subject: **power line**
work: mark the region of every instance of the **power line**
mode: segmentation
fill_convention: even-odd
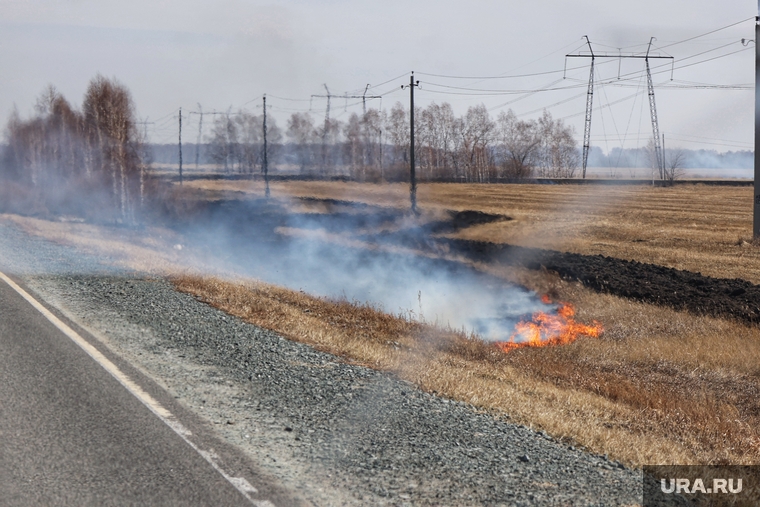
[[[732,27],[751,20],[755,20],[755,17],[753,16],[731,24],[725,26],[702,34],[663,46],[662,46],[657,49],[662,49],[676,45],[680,44],[715,33],[722,30]]]

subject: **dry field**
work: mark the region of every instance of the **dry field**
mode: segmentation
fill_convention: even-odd
[[[600,339],[583,338],[568,346],[518,349],[507,354],[468,336],[383,313],[372,308],[322,299],[253,281],[185,274],[173,251],[159,270],[171,276],[178,288],[239,317],[362,364],[392,372],[426,390],[471,403],[511,420],[546,430],[550,434],[631,464],[706,463],[757,464],[760,454],[760,330],[733,321],[698,316],[594,292],[550,273],[482,264],[478,268],[577,306],[578,321],[602,321],[606,331]],[[714,277],[737,277],[760,283],[760,252],[748,242],[751,234],[751,188],[739,187],[678,186],[673,188],[434,184],[419,187],[419,204],[425,212],[472,209],[507,215],[513,220],[470,227],[455,233],[457,237],[612,256],[698,271]],[[128,247],[133,239],[116,237],[105,228],[97,233],[109,241],[94,241],[94,225],[65,224],[66,234],[53,232],[64,225],[6,216],[30,231],[101,253],[120,251],[120,263],[144,267],[146,251],[166,252],[172,245],[143,242],[138,249]],[[310,197],[353,201],[404,208],[408,198],[408,186],[313,182],[273,183],[273,197]],[[188,184],[215,197],[261,195],[264,188],[257,182],[198,181]]]

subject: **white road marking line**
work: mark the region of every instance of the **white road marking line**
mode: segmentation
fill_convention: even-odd
[[[88,342],[35,299],[6,275],[0,271],[0,278],[20,295],[62,332],[74,342],[99,364],[160,419],[177,434],[248,500],[254,505],[275,507],[271,502],[267,501],[254,500],[250,495],[259,491],[243,477],[232,477],[221,468],[216,461],[218,457],[215,453],[202,450],[188,438],[193,434],[179,422],[173,414],[163,407],[160,403],[122,372],[119,368]]]

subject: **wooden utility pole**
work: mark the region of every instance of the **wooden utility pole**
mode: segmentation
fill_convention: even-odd
[[[754,166],[754,197],[753,220],[753,238],[756,239],[760,238],[760,158],[758,151],[760,148],[760,46],[757,41],[760,40],[760,0],[758,0],[758,16],[756,17],[755,36],[756,57],[755,62],[755,127]]]
[[[199,111],[199,124],[198,137],[196,145],[195,156],[195,163],[196,171],[200,170],[199,169],[199,151],[202,139],[203,112],[200,103],[197,103]]]
[[[417,214],[418,212],[416,202],[416,190],[415,157],[415,143],[414,120],[414,88],[419,86],[419,79],[415,83],[413,71],[410,76],[410,84],[406,86],[410,89],[410,191],[411,209],[413,213]],[[400,86],[403,90],[404,85]]]
[[[262,169],[264,177],[265,183],[265,196],[268,200],[270,196],[270,191],[268,179],[268,169],[267,146],[267,123],[266,94],[263,97],[263,156]]]
[[[179,139],[178,143],[179,149],[179,176],[180,186],[183,182],[182,159],[182,140],[181,136],[182,128],[182,110],[180,106],[179,111]]]

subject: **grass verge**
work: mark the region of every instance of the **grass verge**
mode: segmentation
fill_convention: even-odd
[[[384,313],[366,305],[323,299],[265,284],[185,275],[172,278],[177,289],[247,321],[354,362],[390,372],[430,392],[466,402],[517,422],[538,428],[599,453],[608,454],[631,465],[687,463],[756,463],[760,455],[760,402],[757,398],[760,357],[760,337],[755,329],[717,319],[701,318],[594,293],[543,274],[543,281],[556,294],[580,305],[579,318],[595,315],[607,323],[608,329],[603,339],[581,339],[569,346],[519,349],[505,354],[491,345],[460,333]]]

